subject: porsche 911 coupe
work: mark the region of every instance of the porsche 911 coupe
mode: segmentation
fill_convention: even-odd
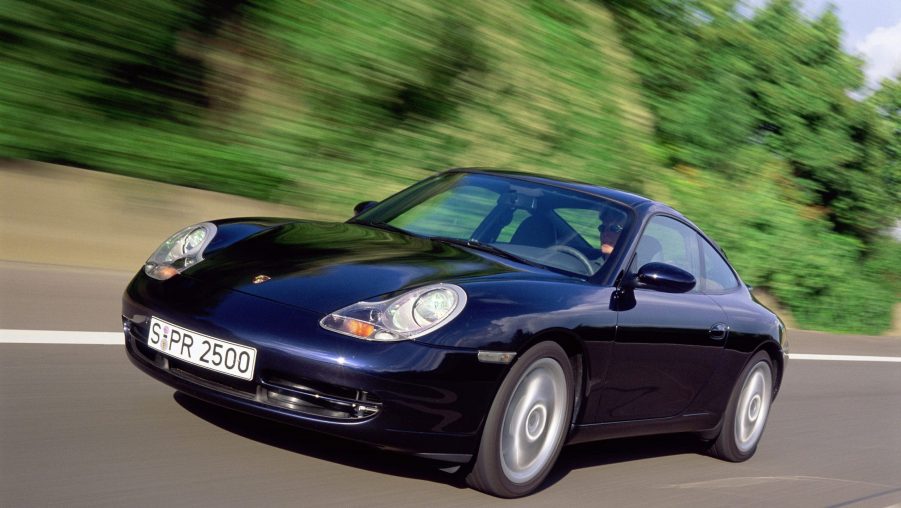
[[[709,445],[710,453],[729,461],[745,461],[755,453],[787,363],[787,345],[782,322],[754,299],[719,247],[690,221],[668,206],[633,194],[585,184],[505,171],[461,169],[439,173],[380,202],[360,202],[350,220],[340,223],[280,218],[234,218],[195,224],[176,232],[153,253],[125,291],[122,311],[128,358],[141,370],[185,394],[228,408],[400,452],[464,465],[469,486],[500,497],[525,496],[540,487],[565,444],[658,433],[692,432]]]

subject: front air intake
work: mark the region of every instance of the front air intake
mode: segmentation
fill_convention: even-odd
[[[320,387],[314,388],[308,385],[277,378],[263,380],[262,386],[264,395],[267,403],[295,411],[329,418],[358,420],[375,416],[381,409],[381,401],[373,395],[364,391],[351,389],[343,387]]]

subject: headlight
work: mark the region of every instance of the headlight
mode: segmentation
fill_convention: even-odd
[[[206,222],[184,228],[167,239],[150,257],[145,263],[144,270],[147,275],[159,280],[166,280],[202,260],[204,250],[216,234],[217,229],[214,224]]]
[[[389,300],[377,302],[362,302],[343,308],[323,318],[319,323],[323,328],[362,339],[380,341],[393,341],[413,339],[431,332],[450,322],[462,311],[468,298],[462,288],[451,284],[435,284],[416,289]]]

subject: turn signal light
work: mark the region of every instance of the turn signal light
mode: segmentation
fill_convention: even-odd
[[[370,337],[376,329],[372,324],[353,319],[345,319],[343,326],[348,333],[362,337]]]

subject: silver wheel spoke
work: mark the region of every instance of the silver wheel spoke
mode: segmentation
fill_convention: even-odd
[[[759,362],[752,369],[746,379],[741,391],[736,409],[734,435],[736,445],[741,452],[747,453],[755,447],[761,436],[765,425],[771,400],[772,390],[772,372],[767,362]]]
[[[542,358],[532,364],[524,374],[515,388],[505,411],[501,434],[500,453],[501,464],[505,476],[514,483],[525,483],[537,476],[549,461],[563,434],[566,402],[566,381],[563,369],[554,359]]]

